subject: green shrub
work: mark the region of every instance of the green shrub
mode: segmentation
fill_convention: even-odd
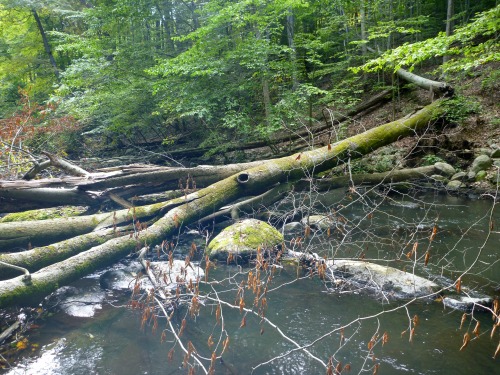
[[[444,105],[446,109],[446,113],[445,117],[448,122],[460,125],[468,116],[472,114],[477,113],[481,110],[480,104],[472,98],[461,96],[457,96],[445,102]]]

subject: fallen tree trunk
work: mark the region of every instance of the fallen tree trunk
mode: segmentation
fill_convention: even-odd
[[[94,192],[106,189],[114,189],[113,194],[122,195],[124,191],[133,189],[133,195],[139,195],[143,192],[150,191],[152,186],[158,186],[162,191],[190,187],[203,187],[227,177],[242,170],[262,164],[262,161],[220,166],[200,166],[191,168],[149,167],[124,167],[119,170],[114,169],[110,171],[93,173],[84,177],[71,177],[25,181],[10,181],[0,180],[0,199],[38,203],[43,204],[45,208],[57,205],[97,205],[108,199],[106,193],[98,194]]]
[[[399,69],[395,72],[398,76],[408,82],[413,83],[419,87],[430,91],[433,93],[439,93],[444,94],[447,96],[453,96],[453,88],[448,84],[443,82],[435,81],[426,78],[407,71],[403,69]]]
[[[454,90],[452,86],[444,82],[434,81],[407,71],[407,70],[401,68],[395,71],[397,76],[406,81],[414,84],[421,88],[425,89],[433,93],[443,94],[448,97],[453,96]],[[370,52],[375,53],[376,51],[370,47],[366,47]]]
[[[359,157],[403,137],[411,135],[429,126],[429,122],[444,113],[440,101],[436,101],[409,118],[391,122],[350,138],[322,148],[269,161],[264,164],[238,173],[192,194],[192,200],[170,210],[160,219],[148,228],[139,232],[134,236],[124,236],[112,239],[87,251],[33,273],[30,282],[23,280],[22,276],[0,282],[0,306],[35,304],[59,287],[67,284],[89,273],[114,262],[133,251],[152,244],[161,242],[178,231],[180,226],[186,225],[210,214],[239,197],[262,193],[275,184],[299,179],[304,176],[332,168],[350,159]]]
[[[107,229],[93,233],[77,236],[64,241],[52,244],[49,246],[40,247],[30,250],[13,253],[0,254],[0,261],[12,265],[28,269],[30,272],[34,272],[42,268],[68,258],[92,247],[103,243],[122,232],[111,229]],[[19,271],[5,265],[0,264],[0,280],[4,280],[19,275]]]
[[[344,176],[321,179],[317,180],[316,183],[320,191],[336,188],[367,184],[365,185],[372,185],[384,183],[407,181],[408,180],[417,179],[430,176],[434,174],[438,174],[436,169],[433,164],[432,166],[427,166],[409,169],[393,170],[387,172],[377,173],[356,174],[351,176]]]
[[[192,199],[192,194],[177,198],[166,202],[162,202],[144,206],[125,209],[112,212],[90,215],[85,215],[66,218],[50,219],[38,221],[27,221],[0,223],[0,248],[3,252],[16,247],[28,248],[28,245],[35,246],[40,246],[97,230],[127,224],[133,221],[138,222],[142,222],[155,216],[159,215],[164,211],[185,203]]]
[[[40,171],[51,165],[67,171],[74,176],[80,176],[84,178],[72,177],[67,177],[56,179],[40,179],[35,181],[0,181],[0,199],[4,199],[2,206],[5,212],[15,212],[17,203],[23,200],[22,210],[72,204],[94,206],[102,203],[109,198],[107,193],[100,194],[88,193],[106,189],[116,189],[112,192],[118,195],[131,197],[135,195],[140,195],[157,185],[158,191],[178,188],[179,180],[191,178],[198,187],[203,187],[239,171],[263,163],[260,161],[220,166],[200,166],[192,168],[180,168],[162,167],[147,165],[133,165],[122,167],[103,168],[96,173],[90,173],[79,167],[63,160],[51,154],[45,153],[50,160],[36,165],[22,179],[30,180]],[[334,125],[331,121],[342,122],[363,111],[390,99],[392,90],[388,89],[359,104],[344,114],[333,117],[321,126],[299,131],[294,134],[285,136],[281,135],[269,141],[261,142],[255,142],[245,145],[244,148],[266,147],[269,143],[276,144],[304,138],[312,132],[316,133],[324,131]],[[293,146],[293,151],[307,146],[307,139]],[[26,206],[26,202],[31,202],[34,206]],[[233,148],[240,149],[241,145]],[[134,186],[133,192],[129,193]]]

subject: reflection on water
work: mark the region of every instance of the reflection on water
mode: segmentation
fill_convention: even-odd
[[[500,336],[490,341],[491,313],[475,312],[473,317],[481,321],[481,330],[464,351],[459,351],[465,331],[472,332],[475,325],[468,316],[463,328],[459,329],[462,312],[444,308],[442,303],[433,301],[419,301],[393,311],[405,302],[385,302],[360,294],[343,294],[329,293],[320,279],[297,279],[296,267],[288,266],[276,274],[273,285],[282,287],[269,293],[266,317],[281,328],[284,334],[301,345],[307,345],[318,339],[307,350],[324,362],[334,355],[334,363],[351,364],[351,373],[371,372],[375,362],[380,364],[379,374],[456,374],[499,374],[498,360],[491,359]],[[141,330],[139,313],[103,302],[102,310],[97,310],[92,318],[68,317],[62,310],[44,321],[38,335],[30,338],[43,348],[32,357],[28,357],[6,373],[12,374],[186,374],[187,370],[181,367],[183,354],[177,346],[172,363],[167,360],[167,354],[174,344],[172,335],[162,345],[159,333],[152,334],[151,327]],[[382,235],[390,234],[390,249],[383,249],[390,259],[396,259],[403,251],[405,241],[428,238],[428,232],[413,230],[418,225],[431,227],[438,217],[439,233],[431,247],[432,259],[428,267],[418,266],[417,272],[446,280],[471,267],[472,275],[464,277],[464,285],[475,287],[486,284],[482,290],[492,296],[500,281],[499,255],[498,248],[500,236],[495,232],[487,239],[489,219],[486,215],[493,203],[485,201],[469,201],[451,197],[431,196],[405,203],[404,199],[378,207],[375,218],[360,225],[364,235],[369,235],[373,241],[360,247],[370,257],[381,256],[382,241],[378,242]],[[255,316],[248,315],[245,328],[240,328],[241,315],[238,310],[223,308],[225,326],[231,341],[223,363],[217,363],[216,374],[250,374],[255,367],[253,374],[324,374],[324,367],[302,351],[297,350],[274,329]],[[189,319],[183,339],[192,341],[200,354],[209,358],[211,353],[206,344],[208,336],[221,331],[215,322],[213,308],[203,308],[195,321]],[[328,253],[336,250],[340,240],[332,238],[325,244],[325,240],[313,242],[315,251]],[[219,279],[237,272],[236,267],[221,265],[209,275]],[[409,341],[410,320],[416,313],[420,319],[413,340]],[[365,207],[352,207],[345,211],[344,216],[362,217]],[[220,294],[227,302],[234,303],[236,291],[223,292],[229,288],[220,286]],[[342,240],[353,247],[362,234],[353,232],[351,238]],[[99,285],[99,280],[90,278],[79,282],[86,285],[91,284]],[[369,343],[373,336],[380,338],[374,348],[369,351]],[[385,331],[390,339],[382,346],[380,339]],[[184,315],[180,313],[174,319],[177,327]],[[494,219],[500,224],[500,212],[493,212]],[[343,343],[339,328],[345,325]],[[249,294],[247,306],[253,305]],[[322,335],[337,330],[319,340]]]

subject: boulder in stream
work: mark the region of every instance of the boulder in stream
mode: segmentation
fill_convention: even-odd
[[[271,249],[280,246],[284,240],[283,235],[277,230],[265,222],[254,219],[245,219],[234,224],[226,228],[213,239],[209,244],[207,248],[207,252],[211,259],[226,260],[231,253],[235,259],[246,261],[255,255],[259,246],[267,249]]]
[[[492,303],[492,299],[486,296],[475,297],[465,296],[458,296],[455,295],[451,296],[447,296],[441,300],[445,306],[451,308],[455,310],[465,311],[482,310],[486,307],[490,307]]]
[[[175,289],[178,283],[191,282],[196,283],[199,279],[204,277],[204,270],[199,267],[195,264],[191,262],[187,267],[184,260],[174,259],[171,267],[168,261],[150,262],[149,265],[154,274],[159,276],[158,278],[161,282],[161,286],[171,290]],[[120,269],[110,269],[100,276],[100,285],[103,289],[119,291],[128,290],[132,290],[135,284],[136,277],[139,272],[144,272],[139,262],[135,262],[127,267]],[[143,276],[141,280],[141,289],[149,289],[153,287],[147,277]]]
[[[436,291],[439,287],[435,282],[408,272],[402,271],[390,266],[385,266],[369,262],[353,260],[330,260],[327,264],[333,280],[339,279],[343,283],[348,283],[350,288],[359,289],[365,292],[370,292],[381,295],[388,299],[412,298],[431,294]]]
[[[340,225],[339,221],[333,220],[329,217],[325,215],[309,215],[311,216],[305,217],[300,222],[305,226],[309,225],[313,230],[319,230],[324,231],[329,229],[329,228],[333,229]]]
[[[81,287],[65,286],[60,288],[45,300],[45,304],[48,309],[57,308],[61,310],[65,313],[70,316],[82,318],[88,318],[92,317],[96,314],[97,310],[101,310],[105,297],[105,293],[97,286],[92,284],[87,287],[83,286]]]

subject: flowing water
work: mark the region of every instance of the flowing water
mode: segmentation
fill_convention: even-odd
[[[373,373],[373,365],[379,365],[378,374],[500,374],[500,358],[492,358],[500,339],[499,332],[490,340],[492,321],[490,312],[475,311],[472,316],[482,323],[477,338],[472,332],[476,324],[469,314],[461,330],[460,323],[463,312],[444,307],[442,302],[431,299],[420,300],[403,307],[405,301],[394,301],[360,292],[343,293],[329,289],[318,277],[307,278],[292,265],[277,270],[270,288],[281,286],[268,294],[267,318],[281,329],[283,334],[300,345],[312,344],[307,348],[311,355],[297,349],[274,328],[249,313],[245,327],[240,328],[242,316],[237,309],[223,308],[224,327],[231,340],[222,362],[217,362],[215,374],[323,374],[327,371],[313,356],[326,363],[332,355],[334,363],[350,364],[350,373]],[[391,198],[365,195],[363,201],[336,192],[315,197],[314,207],[340,210],[349,221],[341,235],[314,234],[305,245],[322,255],[349,256],[384,259],[390,264],[452,285],[457,276],[467,270],[461,281],[466,292],[480,292],[491,297],[498,296],[500,281],[500,235],[493,223],[493,231],[489,230],[491,221],[500,226],[500,210],[489,200],[472,200],[445,195],[398,195]],[[174,342],[171,333],[162,344],[159,332],[152,334],[151,325],[142,330],[140,312],[118,306],[124,301],[108,291],[105,299],[114,305],[104,301],[93,317],[75,317],[59,311],[41,321],[29,336],[30,342],[39,345],[6,374],[187,374],[187,369],[182,367],[183,354],[177,345],[171,362],[166,357]],[[206,339],[212,334],[217,344],[222,327],[216,324],[214,308],[203,307],[195,320],[188,317],[183,339],[185,344],[189,339],[201,355],[210,357]],[[427,267],[422,266],[423,260],[413,263],[404,255],[418,242],[418,258],[429,248],[431,256]],[[239,271],[235,266],[220,265],[209,274],[211,279],[233,276]],[[216,287],[220,298],[235,304],[237,285]],[[74,284],[79,287],[99,288],[98,274]],[[409,342],[411,318],[417,314],[420,320]],[[459,351],[466,331],[474,338],[463,351]],[[304,201],[304,197],[296,197],[287,203],[289,209]],[[172,320],[177,327],[186,313],[182,309]],[[436,222],[439,229],[433,242],[429,245],[429,236]],[[369,351],[369,343],[374,335],[378,335],[377,344]],[[187,251],[190,241],[185,241],[178,249]],[[389,340],[382,346],[381,338],[386,332]],[[249,295],[247,308],[253,303]],[[244,278],[236,275],[235,283]],[[342,338],[339,329],[345,325]],[[160,320],[159,325],[164,326],[166,321]]]

